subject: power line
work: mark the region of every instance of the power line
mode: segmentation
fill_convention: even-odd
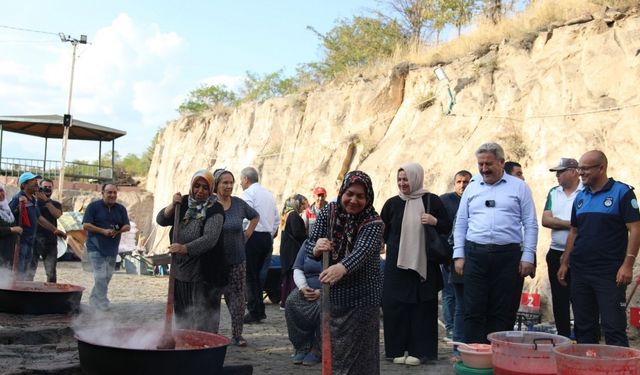
[[[57,37],[58,33],[44,31],[32,29],[15,27],[6,25],[0,25],[0,28],[10,29],[13,30],[29,32],[46,34],[55,35],[56,35]]]
[[[0,43],[16,43],[14,44],[21,43],[53,43],[56,41],[52,40],[0,40]]]

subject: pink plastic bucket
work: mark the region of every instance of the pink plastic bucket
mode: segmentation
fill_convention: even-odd
[[[570,345],[570,340],[563,336],[539,332],[507,331],[490,333],[487,338],[491,341],[493,354],[492,359],[495,375],[549,375],[556,374],[556,365],[552,350],[555,346]]]
[[[554,348],[558,375],[640,375],[640,350],[624,347],[604,345],[586,344],[577,344]]]

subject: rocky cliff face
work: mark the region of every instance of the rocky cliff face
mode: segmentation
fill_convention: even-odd
[[[375,206],[380,208],[386,199],[396,194],[395,173],[401,163],[414,160],[425,166],[425,187],[436,194],[451,191],[453,174],[462,168],[477,173],[473,151],[482,143],[493,140],[502,144],[510,160],[517,160],[523,165],[526,179],[533,192],[540,218],[548,189],[556,184],[555,175],[547,170],[562,157],[578,157],[589,149],[602,149],[609,158],[609,176],[636,186],[640,179],[636,155],[640,142],[636,137],[640,115],[639,87],[640,79],[640,16],[632,13],[613,17],[598,15],[534,34],[527,40],[502,42],[444,66],[456,102],[450,114],[444,114],[449,102],[446,85],[435,78],[432,67],[404,64],[396,67],[387,74],[374,76],[359,75],[344,83],[333,83],[303,94],[267,100],[263,103],[244,104],[235,109],[179,119],[169,124],[160,137],[148,178],[147,189],[155,193],[155,213],[170,201],[175,191],[187,192],[191,175],[196,169],[226,167],[237,175],[244,166],[254,165],[261,173],[261,183],[275,193],[278,202],[297,191],[312,199],[310,190],[317,185],[326,186],[331,196],[337,191],[337,183],[347,170],[360,169],[370,174],[374,183],[376,198]],[[549,231],[541,227],[538,249],[539,275],[531,285],[534,290],[548,290],[544,258],[549,244]],[[167,244],[167,231],[159,230],[154,243],[157,249]]]

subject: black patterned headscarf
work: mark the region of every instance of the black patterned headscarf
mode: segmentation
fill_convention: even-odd
[[[334,246],[332,253],[333,260],[340,260],[351,253],[355,244],[359,230],[365,225],[371,223],[381,221],[380,217],[373,206],[374,194],[371,179],[365,172],[355,170],[347,173],[341,186],[338,197],[336,202],[330,203],[329,212],[329,231],[332,231],[332,238]],[[359,184],[363,186],[365,191],[367,201],[363,210],[359,213],[354,215],[348,214],[342,205],[341,198],[348,188],[355,184]],[[332,216],[336,222],[332,224]]]

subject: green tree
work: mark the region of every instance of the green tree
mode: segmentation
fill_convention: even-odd
[[[118,152],[116,150],[115,167],[115,172],[123,171],[130,176],[142,176],[147,174],[149,170],[157,142],[162,129],[158,129],[155,134],[150,144],[141,156],[131,153],[121,158]],[[103,154],[101,158],[103,167],[111,167],[111,153],[110,151]]]
[[[107,167],[111,168],[112,158],[112,152],[110,151],[106,151],[108,152],[103,153],[100,158],[100,164],[103,168]],[[117,152],[119,151],[115,151],[113,160],[115,165],[118,165],[121,161],[121,155]],[[92,164],[98,165],[98,161],[94,161]]]
[[[139,157],[133,153],[129,153],[122,159],[119,165],[123,170],[133,176],[141,176],[147,174],[149,169],[149,164],[143,157]]]
[[[471,22],[474,12],[475,0],[442,0],[442,13],[446,14],[447,23],[451,24],[456,28],[458,37],[461,35],[461,30],[463,26],[467,25]]]
[[[288,78],[283,77],[283,71],[281,70],[275,72],[266,74],[261,76],[259,73],[246,72],[246,77],[244,81],[244,87],[240,90],[244,101],[263,101],[268,98],[278,96],[282,96],[293,93],[297,90],[297,85],[295,79],[290,77]]]
[[[330,78],[350,67],[366,64],[374,61],[380,58],[392,55],[398,45],[406,43],[407,37],[396,20],[383,20],[369,17],[355,16],[350,20],[346,19],[340,20],[327,34],[322,34],[310,26],[306,27],[319,36],[326,54],[324,61],[315,66],[323,77]]]
[[[438,14],[438,0],[386,0],[380,2],[387,5],[391,8],[392,12],[399,16],[404,32],[409,34],[410,39],[413,44],[423,39],[425,30],[431,30],[434,22]],[[377,14],[384,19],[390,19],[390,16],[378,11]]]
[[[238,96],[224,85],[203,85],[198,88],[190,92],[189,97],[179,106],[178,111],[181,115],[192,113],[199,113],[216,105],[221,104],[226,106],[235,105],[238,101]]]

